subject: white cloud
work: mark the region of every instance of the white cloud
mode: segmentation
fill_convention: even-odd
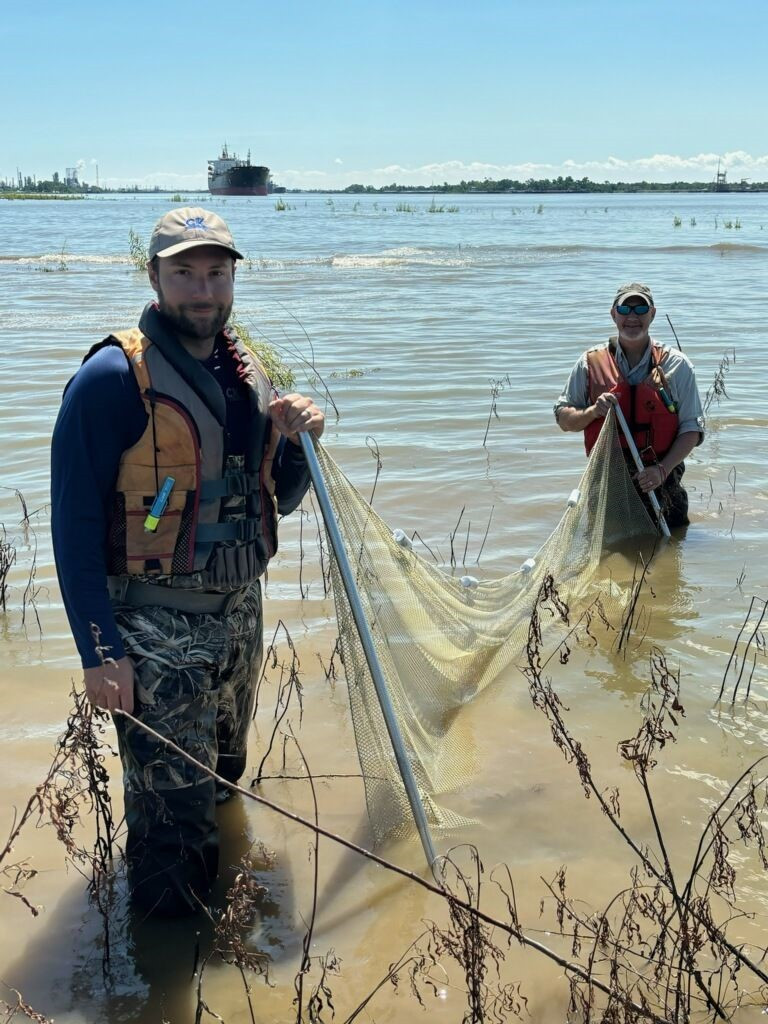
[[[342,165],[343,163],[342,159],[337,157],[337,158],[334,159],[334,163],[338,165]]]
[[[137,177],[100,176],[100,183],[103,187],[112,188],[129,188],[136,186],[142,189],[150,189],[157,187],[162,189],[191,190],[207,190],[207,175],[198,172],[185,174],[169,171],[157,171]]]
[[[475,180],[508,178],[525,181],[529,178],[551,178],[559,176],[588,177],[594,180],[625,181],[648,180],[658,182],[670,182],[675,180],[708,181],[713,180],[718,164],[728,172],[729,179],[735,181],[743,177],[754,180],[768,180],[768,155],[754,156],[742,151],[734,151],[723,154],[703,153],[691,155],[658,154],[632,159],[609,155],[597,160],[579,161],[568,159],[561,163],[541,162],[495,163],[453,160],[417,165],[393,163],[371,169],[347,170],[329,174],[312,170],[290,169],[272,171],[277,182],[290,188],[342,188],[353,183],[383,186],[391,183],[440,186],[444,181],[454,185],[462,180]]]

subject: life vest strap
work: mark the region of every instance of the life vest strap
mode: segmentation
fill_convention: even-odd
[[[196,534],[197,541],[204,544],[225,541],[237,541],[246,542],[255,540],[260,534],[260,519],[254,518],[244,518],[228,522],[207,524],[203,523],[198,524]]]
[[[234,496],[246,496],[258,492],[260,483],[258,473],[243,473],[230,474],[223,478],[203,481],[200,486],[200,494],[201,500],[211,500]]]

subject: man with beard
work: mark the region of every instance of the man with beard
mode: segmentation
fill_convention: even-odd
[[[298,435],[305,430],[321,436],[325,417],[310,399],[295,393],[278,398],[262,365],[226,325],[232,309],[236,260],[242,258],[223,219],[200,208],[171,210],[156,225],[149,245],[148,276],[158,300],[146,306],[138,327],[115,333],[93,347],[66,388],[52,441],[52,526],[55,557],[63,599],[83,666],[85,690],[93,707],[127,711],[229,781],[236,782],[245,770],[247,739],[262,654],[261,577],[277,547],[277,517],[297,508],[310,482]],[[231,793],[125,717],[114,716],[123,768],[127,830],[126,857],[131,898],[145,912],[172,915],[198,910],[206,898],[219,868],[215,806]]]
[[[611,406],[620,405],[644,463],[642,471],[636,471],[621,433],[620,438],[638,490],[648,508],[648,493],[655,490],[669,527],[688,525],[688,496],[681,482],[685,468],[684,459],[703,439],[704,419],[693,366],[684,354],[661,345],[651,338],[650,330],[656,311],[650,287],[639,282],[619,286],[610,311],[618,332],[607,343],[584,352],[571,373],[565,388],[554,407],[557,423],[563,431],[583,431],[588,456],[594,445]]]

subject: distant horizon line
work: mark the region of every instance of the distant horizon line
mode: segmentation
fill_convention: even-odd
[[[700,179],[662,182],[645,179],[630,181],[596,181],[586,176],[575,178],[571,175],[551,177],[515,179],[506,177],[463,180],[459,183],[399,184],[395,181],[379,186],[354,183],[341,187],[285,187],[273,183],[268,195],[297,194],[371,195],[404,193],[427,194],[599,194],[652,192],[731,193],[759,193],[768,191],[768,182],[749,182],[745,178],[728,184],[723,174],[722,180]],[[131,184],[118,186],[96,185],[75,178],[63,181],[59,178],[41,179],[26,175],[21,186],[9,179],[0,179],[0,195],[37,196],[81,196],[105,194],[180,194],[210,195],[209,189],[204,186],[187,187]]]

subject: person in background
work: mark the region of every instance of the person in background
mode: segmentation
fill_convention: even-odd
[[[610,311],[618,333],[606,343],[584,352],[572,370],[564,390],[554,406],[556,420],[562,431],[583,431],[587,455],[591,452],[611,406],[618,404],[624,414],[645,466],[633,477],[642,496],[654,490],[670,527],[688,525],[688,496],[681,482],[685,470],[684,459],[704,438],[704,419],[693,366],[684,354],[661,345],[652,339],[649,332],[656,310],[651,290],[646,284],[633,283],[619,286]],[[626,441],[620,432],[621,443],[626,447]]]
[[[148,277],[157,299],[146,306],[137,327],[115,333],[91,348],[65,390],[52,441],[52,523],[55,560],[64,604],[83,667],[86,693],[93,707],[130,713],[227,780],[237,782],[245,769],[247,740],[262,655],[262,604],[260,579],[277,548],[277,517],[297,508],[310,483],[298,435],[307,430],[320,437],[325,417],[311,399],[295,393],[278,398],[263,367],[227,326],[232,307],[237,260],[242,258],[223,219],[202,208],[170,210],[156,225],[149,246]],[[131,900],[146,913],[177,916],[203,906],[219,869],[216,805],[231,793],[124,716],[114,715],[123,770],[127,835],[125,851]]]

